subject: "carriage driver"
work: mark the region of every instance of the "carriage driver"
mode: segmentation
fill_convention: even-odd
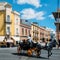
[[[38,43],[36,41],[32,40],[31,33],[28,37],[28,40],[31,44],[33,42],[34,43]]]
[[[30,47],[32,47],[32,42],[33,44],[32,38],[30,33],[28,37],[28,42],[30,43]]]
[[[31,33],[28,37],[29,42],[31,43],[32,42]]]

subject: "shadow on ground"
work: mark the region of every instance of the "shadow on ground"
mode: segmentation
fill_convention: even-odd
[[[45,57],[39,56],[38,57],[34,55],[29,56],[25,53],[18,53],[20,54],[16,53],[12,53],[13,55],[24,56],[35,58],[47,59],[49,58]]]

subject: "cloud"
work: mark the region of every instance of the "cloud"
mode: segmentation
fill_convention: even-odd
[[[53,15],[52,14],[48,16],[49,18],[54,19]]]
[[[29,19],[35,18],[35,11],[33,9],[29,8],[30,9],[23,9],[25,10],[21,11],[22,15],[22,18]]]
[[[45,16],[45,12],[43,11],[39,11],[41,12],[37,12],[36,15],[36,19],[39,20],[44,20],[45,19],[44,14]]]
[[[51,32],[56,33],[54,29],[46,27],[46,29],[50,31]]]
[[[45,12],[43,11],[38,12],[32,9],[33,8],[27,8],[29,9],[24,9],[20,12],[21,14],[21,18],[24,19],[32,19],[41,20],[45,19],[44,14],[45,16]]]
[[[41,7],[43,6],[40,4],[40,0],[17,0],[17,2],[16,0],[17,4],[29,4],[35,6],[36,8]]]

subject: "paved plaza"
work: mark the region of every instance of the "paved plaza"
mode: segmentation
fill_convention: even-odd
[[[52,52],[53,53],[52,56],[51,55],[49,59],[48,59],[47,55],[47,51],[43,50],[41,51],[41,55],[38,59],[35,55],[30,57],[28,56],[27,55],[25,51],[25,54],[22,53],[18,55],[17,52],[17,47],[12,47],[14,48],[0,48],[0,60],[56,60],[60,60],[60,50],[58,49],[53,49]]]

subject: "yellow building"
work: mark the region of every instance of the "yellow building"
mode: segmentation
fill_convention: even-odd
[[[48,39],[49,41],[50,37],[50,31],[47,29],[43,27],[39,26],[37,25],[39,24],[33,23],[31,26],[31,33],[32,39],[36,41],[36,42],[40,41],[44,38],[46,41]]]
[[[40,31],[39,30],[40,28],[37,24],[33,23],[31,25],[31,33],[32,39],[36,42],[38,42],[39,38],[39,33]]]
[[[20,28],[19,29],[20,22],[20,14],[18,12],[14,11],[12,11],[12,7],[9,3],[5,2],[0,2],[0,42],[4,40],[6,38],[12,37],[15,41],[19,41],[20,39],[20,32],[19,34]]]

